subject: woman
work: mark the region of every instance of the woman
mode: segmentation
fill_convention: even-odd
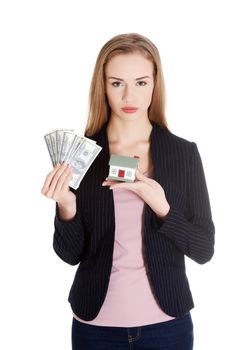
[[[92,138],[101,146],[102,150],[89,169],[76,192],[69,187],[73,169],[67,164],[59,164],[47,175],[42,191],[44,195],[56,201],[55,229],[53,243],[54,250],[62,260],[72,265],[79,264],[68,298],[73,312],[72,331],[72,348],[85,350],[96,349],[152,349],[189,350],[193,348],[193,325],[190,312],[194,305],[185,271],[185,255],[202,265],[212,258],[214,251],[214,228],[206,182],[201,159],[196,144],[173,134],[168,128],[164,112],[165,106],[164,81],[159,53],[154,43],[140,34],[121,34],[113,38],[104,45],[97,58],[90,89],[90,110],[85,136]],[[135,183],[108,181],[109,161],[111,154],[140,157]]]

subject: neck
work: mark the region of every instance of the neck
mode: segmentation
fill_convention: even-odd
[[[137,120],[129,121],[124,121],[117,118],[111,117],[108,124],[107,129],[108,139],[110,143],[120,143],[123,145],[128,145],[136,143],[142,141],[148,142],[150,140],[150,136],[152,128],[152,125],[148,118],[142,118]]]

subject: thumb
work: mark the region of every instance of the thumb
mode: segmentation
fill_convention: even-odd
[[[143,179],[144,177],[144,176],[137,168],[136,170],[136,174],[135,172],[137,179]]]

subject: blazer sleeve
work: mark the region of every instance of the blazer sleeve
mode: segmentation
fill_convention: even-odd
[[[62,220],[59,215],[59,208],[57,202],[56,205],[54,224],[55,229],[53,237],[53,248],[57,255],[64,261],[71,265],[75,265],[79,263],[81,259],[84,248],[84,228],[83,224],[80,210],[77,205],[77,211],[75,217],[68,221]]]
[[[187,183],[187,190],[188,206],[187,211],[189,214],[185,216],[181,209],[172,203],[169,203],[170,209],[164,221],[162,220],[155,214],[158,227],[158,233],[164,235],[172,241],[178,249],[182,251],[184,254],[198,263],[203,264],[209,261],[212,257],[214,253],[214,241],[215,228],[212,217],[209,198],[202,161],[196,144],[195,142],[191,142],[192,146],[192,154],[188,170]]]

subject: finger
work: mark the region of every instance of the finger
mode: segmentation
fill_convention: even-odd
[[[72,178],[73,174],[73,172],[70,172],[67,176],[62,186],[61,191],[62,192],[68,189],[69,188],[69,184]]]
[[[118,184],[119,182],[112,180],[105,180],[102,184],[103,186],[107,186],[115,184]]]
[[[62,183],[63,183],[64,179],[69,171],[69,166],[67,163],[63,163],[61,167],[57,171],[54,176],[52,180],[49,188],[46,194],[47,197],[53,198],[54,192],[60,188]]]
[[[153,179],[149,178],[142,173],[137,169],[135,175],[136,173],[136,179],[139,180],[143,181],[148,184],[151,185],[152,185],[152,180]]]
[[[48,190],[45,195],[50,198],[51,198],[53,194],[58,181],[58,180],[64,171],[67,169],[68,165],[67,163],[63,163],[57,170],[54,175],[49,186]]]
[[[65,165],[63,164],[57,163],[54,168],[47,176],[43,187],[41,192],[42,192],[45,196],[48,191],[55,175],[59,169],[64,168]]]
[[[54,191],[53,196],[57,196],[62,190],[63,192],[62,188],[64,187],[64,190],[69,188],[68,187],[67,181],[68,177],[72,176],[72,170],[70,166],[68,166],[59,178],[55,187]]]
[[[41,190],[41,193],[44,194],[48,191],[51,181],[58,168],[60,167],[60,166],[59,162],[58,164],[56,164],[54,168],[46,177],[45,181]]]
[[[113,184],[108,188],[113,189],[119,189],[119,188],[131,190],[131,191],[136,192],[136,184],[128,182],[123,182],[119,183],[119,182],[115,184]]]

